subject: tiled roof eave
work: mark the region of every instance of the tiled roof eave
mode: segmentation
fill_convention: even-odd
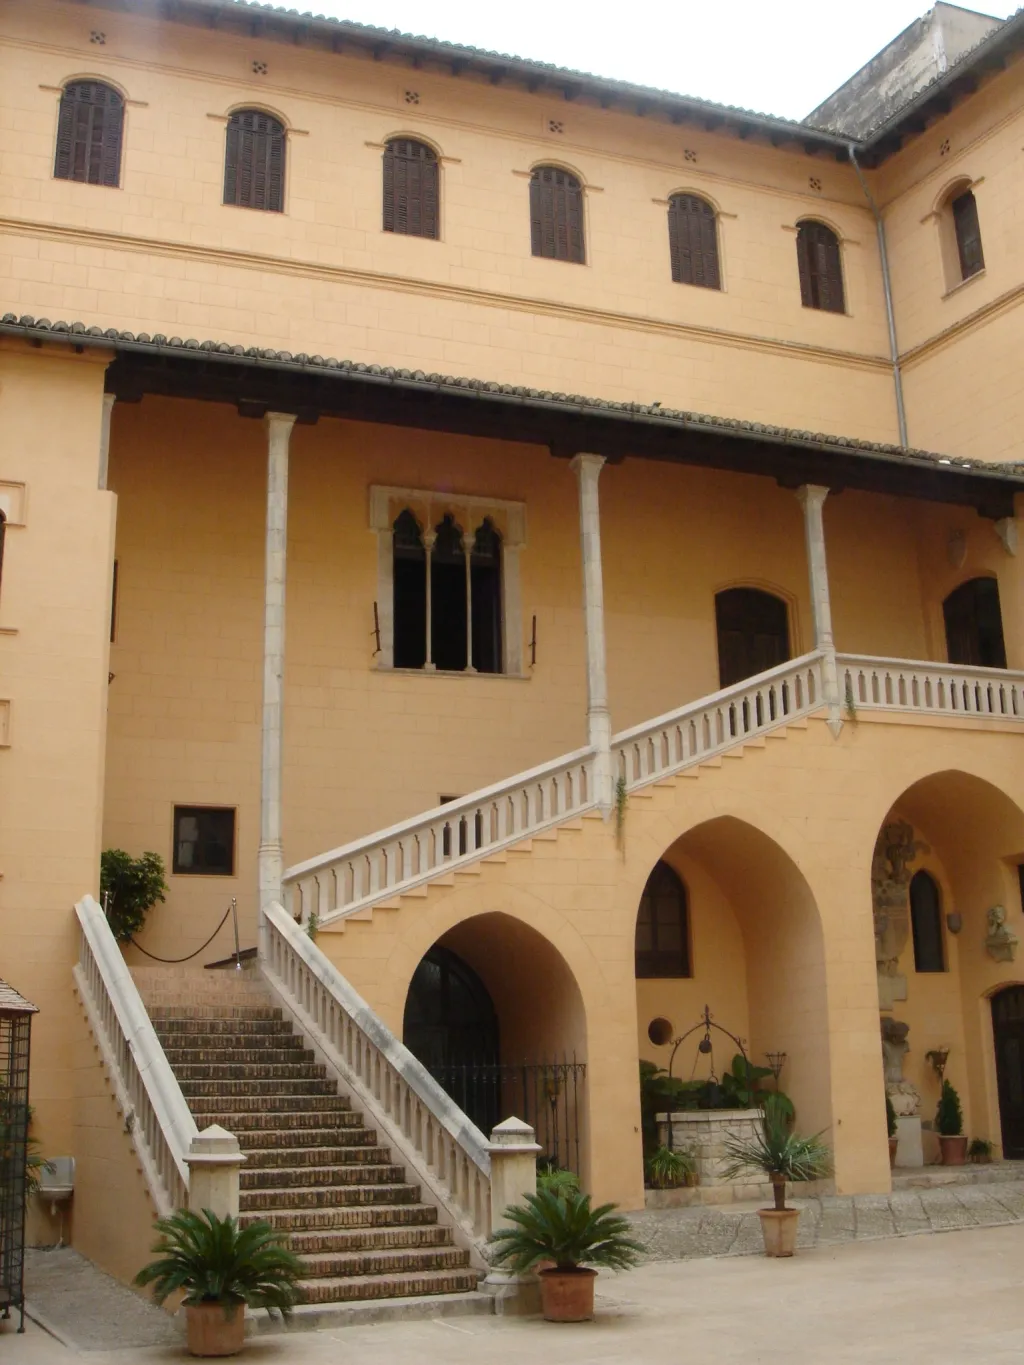
[[[749,440],[796,450],[854,456],[859,459],[938,473],[949,472],[975,480],[993,480],[1018,485],[1024,493],[1024,464],[984,464],[919,449],[906,449],[891,444],[663,407],[660,403],[646,405],[452,375],[216,341],[128,331],[7,313],[0,317],[0,333],[35,341],[65,341],[77,346],[108,348],[117,352],[161,355],[330,377],[358,379],[361,383],[385,385],[412,391],[429,392],[564,413]]]

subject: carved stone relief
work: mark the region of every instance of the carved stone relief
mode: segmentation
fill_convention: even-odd
[[[884,825],[876,842],[872,863],[872,889],[878,984],[880,1009],[891,1010],[896,1002],[907,998],[905,978],[899,972],[899,959],[907,943],[910,927],[909,887],[913,873],[911,865],[920,853],[928,851],[928,846],[915,838],[913,826],[907,821],[894,821]]]

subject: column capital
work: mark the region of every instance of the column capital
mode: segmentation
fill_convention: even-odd
[[[269,430],[282,429],[289,432],[297,420],[297,414],[269,411],[264,414],[264,421]]]
[[[830,490],[826,485],[803,484],[796,491],[796,497],[803,507],[821,507],[828,495]]]
[[[606,462],[606,458],[600,455],[582,452],[577,454],[570,460],[570,467],[580,478],[584,472],[596,479]]]

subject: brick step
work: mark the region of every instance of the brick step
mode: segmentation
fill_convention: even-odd
[[[268,1081],[320,1080],[326,1078],[326,1067],[311,1061],[293,1061],[280,1063],[255,1063],[197,1062],[180,1063],[172,1065],[179,1082],[200,1080],[225,1081],[247,1081],[253,1083]]]
[[[244,1096],[194,1096],[188,1104],[197,1122],[202,1115],[204,1122],[222,1121],[222,1116],[228,1116],[242,1129],[259,1129],[321,1126],[325,1124],[344,1126],[358,1126],[366,1122],[361,1114],[353,1110],[347,1097],[336,1095],[280,1096],[280,1105],[271,1104],[269,1096],[251,1090]],[[221,1126],[232,1127],[225,1119]]]
[[[150,1018],[154,1025],[168,1021],[245,1021],[249,1022],[268,1021],[280,1022],[283,1018],[282,1009],[268,1005],[252,1005],[220,1006],[208,1002],[196,1003],[176,999],[165,1002],[145,1001]]]
[[[407,1297],[464,1292],[477,1289],[479,1278],[478,1272],[468,1269],[428,1271],[382,1277],[368,1276],[356,1276],[349,1279],[325,1279],[299,1283],[304,1303],[327,1303],[360,1300]]]
[[[326,1190],[339,1186],[360,1185],[389,1185],[404,1181],[405,1171],[403,1165],[387,1164],[354,1163],[349,1165],[262,1168],[252,1169],[247,1165],[240,1171],[240,1190],[245,1191],[279,1189],[315,1188]]]
[[[246,1143],[242,1143],[242,1149],[248,1157],[245,1169],[274,1169],[287,1170],[299,1168],[307,1165],[321,1167],[352,1164],[363,1165],[385,1165],[391,1160],[390,1147],[369,1145],[288,1147],[280,1146],[273,1148],[253,1149]]]
[[[421,1229],[437,1225],[437,1212],[434,1207],[414,1201],[409,1202],[332,1206],[318,1208],[247,1210],[242,1206],[239,1222],[244,1225],[263,1219],[278,1231],[310,1236],[333,1235],[343,1231],[374,1229]]]
[[[242,1150],[250,1157],[250,1164],[263,1164],[255,1158],[276,1150],[288,1153],[289,1164],[303,1164],[306,1152],[326,1149],[343,1154],[354,1148],[376,1147],[377,1143],[377,1130],[353,1126],[340,1128],[313,1127],[306,1129],[290,1129],[278,1128],[246,1131],[238,1134]],[[219,1125],[228,1128],[226,1122]],[[337,1159],[345,1160],[343,1155]]]
[[[274,1038],[274,1046],[288,1046],[293,1039],[296,1046],[302,1047],[302,1040],[294,1034],[290,1025],[281,1018],[260,1019],[174,1017],[160,1019],[156,1030],[162,1043],[166,1040],[173,1046],[193,1046],[193,1039],[217,1039],[213,1046],[224,1046],[236,1039],[245,1038],[248,1046],[254,1046],[257,1039]]]
[[[342,1253],[401,1248],[447,1247],[453,1246],[453,1236],[451,1228],[437,1224],[424,1224],[412,1226],[380,1227],[369,1226],[360,1228],[319,1231],[291,1231],[288,1242],[289,1249],[299,1255],[312,1255],[318,1253]]]
[[[212,1079],[180,1080],[180,1089],[185,1099],[205,1097],[217,1098],[250,1097],[273,1101],[289,1096],[336,1097],[336,1091],[333,1083],[325,1079],[267,1079],[264,1086],[257,1086],[252,1080]]]
[[[300,1042],[290,1045],[275,1040],[274,1046],[253,1048],[251,1040],[240,1040],[236,1046],[226,1046],[221,1039],[211,1046],[198,1043],[182,1047],[160,1039],[169,1063],[175,1068],[179,1065],[212,1064],[256,1065],[263,1063],[275,1065],[308,1063],[314,1061],[314,1052],[302,1047]]]
[[[240,1212],[275,1211],[290,1211],[331,1208],[337,1206],[379,1204],[418,1204],[420,1200],[420,1186],[401,1183],[389,1184],[363,1184],[306,1188],[280,1187],[242,1190],[240,1194]]]
[[[301,1256],[302,1265],[301,1280],[304,1284],[312,1280],[331,1279],[348,1279],[356,1276],[405,1274],[420,1271],[454,1270],[469,1267],[468,1251],[454,1247],[401,1248],[307,1255]]]

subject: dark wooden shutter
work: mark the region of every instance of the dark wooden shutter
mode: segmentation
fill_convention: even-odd
[[[969,189],[952,200],[951,206],[962,278],[966,280],[984,268],[984,262],[976,198]]]
[[[834,232],[825,225],[814,221],[805,221],[798,226],[797,249],[802,301],[805,307],[841,313],[845,311],[845,303],[839,242]]]
[[[386,145],[383,160],[383,227],[385,231],[434,239],[439,237],[439,169],[436,154],[429,146],[411,139],[395,139]]]
[[[101,82],[77,81],[68,84],[63,90],[59,108],[54,170],[54,177],[110,187],[119,187],[124,114],[123,99],[117,91]]]
[[[668,215],[671,265],[673,281],[717,289],[721,288],[717,244],[717,228],[715,211],[711,205],[697,196],[677,193],[670,200]]]
[[[531,231],[532,255],[578,263],[585,262],[582,189],[578,179],[570,173],[555,167],[539,167],[532,173],[530,189]]]
[[[278,120],[260,110],[241,110],[233,114],[228,122],[226,144],[224,192],[224,203],[257,209],[278,212],[283,211],[283,199],[285,164],[285,129]]]

